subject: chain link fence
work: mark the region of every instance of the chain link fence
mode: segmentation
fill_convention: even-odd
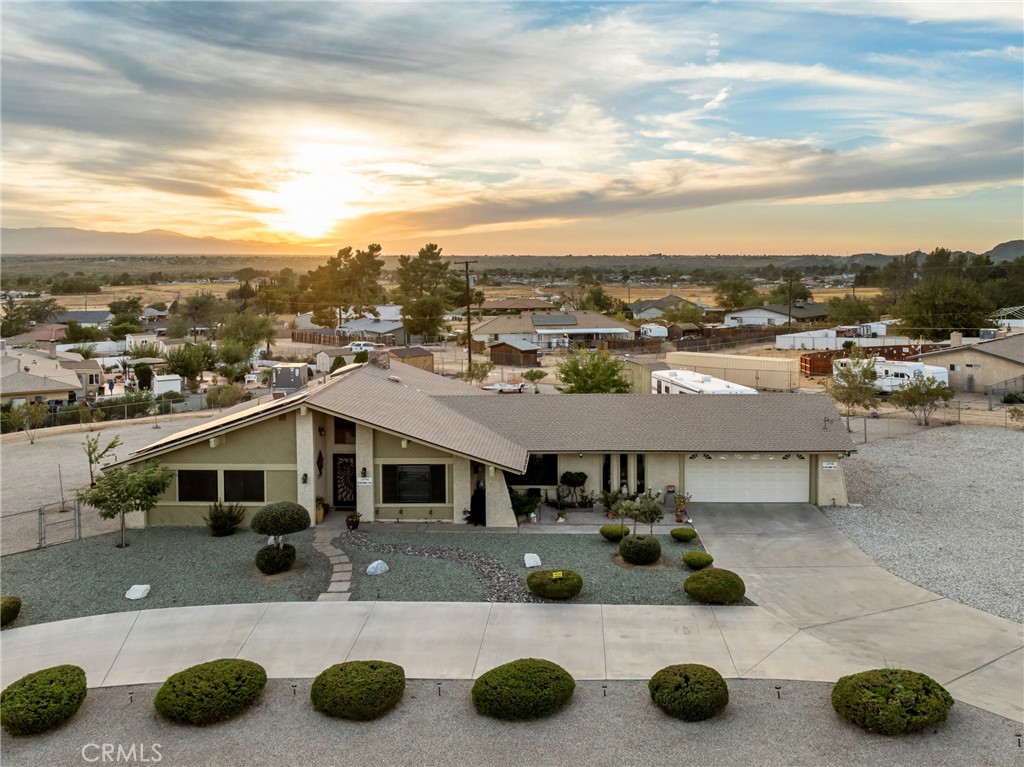
[[[116,531],[120,527],[117,519],[103,519],[95,508],[82,504],[76,499],[48,503],[34,509],[2,514],[2,535],[0,539],[0,555],[8,555],[72,541],[85,537]]]

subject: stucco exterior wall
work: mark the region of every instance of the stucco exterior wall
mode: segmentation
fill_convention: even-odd
[[[133,514],[126,517],[126,524],[136,528],[148,525],[204,525],[209,509],[209,502],[177,502],[177,478],[176,476],[156,507],[143,519],[141,514]],[[293,467],[279,467],[263,466],[265,486],[265,502],[241,503],[246,509],[246,515],[242,525],[247,527],[253,514],[267,503],[279,501],[297,501],[296,490],[296,474]],[[218,464],[209,466],[218,470],[219,497],[223,497],[223,470],[256,469],[252,464]],[[164,463],[170,468],[196,468],[192,465],[175,461]]]
[[[423,462],[419,459],[432,460],[451,460],[451,454],[429,446],[410,440],[405,440],[406,446],[402,446],[403,441],[401,437],[384,432],[376,431],[374,441],[374,454],[378,462],[391,463],[401,463],[409,459],[418,459],[415,462]]]
[[[845,480],[843,456],[839,454],[820,454],[815,456],[815,473],[812,477],[812,490],[811,501],[821,506],[829,505],[848,506],[849,502]],[[830,464],[838,464],[834,469],[824,467]]]
[[[941,366],[948,371],[950,387],[956,391],[967,391],[968,376],[973,376],[974,391],[983,391],[985,386],[1001,382],[1024,374],[1024,365],[989,354],[971,350],[968,346],[958,350],[931,354],[918,360],[930,365]],[[958,365],[958,370],[948,370],[951,364]],[[981,367],[966,367],[972,365]]]
[[[499,470],[492,471],[488,469],[485,476],[487,527],[504,528],[517,528],[518,524],[513,511],[503,472]]]
[[[667,454],[655,453],[646,455],[646,462],[647,488],[664,494],[668,485],[675,485],[677,490],[681,487],[682,479],[679,454]]]
[[[259,464],[288,464],[294,467],[296,463],[295,448],[295,412],[285,414],[283,421],[275,417],[217,437],[215,447],[210,447],[210,439],[174,451],[167,459],[175,464],[188,465],[192,468],[199,466],[219,466],[223,464],[245,464],[245,468],[260,468]]]

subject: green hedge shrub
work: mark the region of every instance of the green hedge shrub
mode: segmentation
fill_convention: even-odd
[[[714,560],[711,555],[703,551],[690,551],[683,554],[682,560],[687,567],[693,570],[699,570],[710,566]]]
[[[652,700],[667,714],[686,721],[699,721],[707,719],[715,715],[725,708],[729,699],[728,687],[724,679],[715,669],[699,664],[681,664],[666,667],[658,671],[650,680],[649,689]]]
[[[523,720],[547,717],[559,710],[573,695],[575,683],[571,675],[559,665],[546,660],[528,658],[517,660],[497,667],[480,676],[473,685],[472,692],[473,704],[478,714],[504,720]]]
[[[619,552],[623,560],[633,565],[645,565],[657,562],[661,556],[661,546],[658,540],[652,536],[646,535],[634,535],[623,539],[619,545]]]
[[[280,549],[275,545],[267,545],[258,550],[255,560],[258,569],[266,575],[274,575],[289,570],[295,562],[296,556],[296,548],[289,544],[283,544]]]
[[[0,695],[0,724],[10,735],[26,735],[44,732],[63,724],[78,711],[87,694],[86,674],[82,668],[72,665],[59,665],[28,674],[10,685]]]
[[[169,677],[160,688],[154,700],[154,706],[161,715],[175,722],[198,725],[207,725],[230,718],[254,703],[263,691],[268,678],[263,667],[251,661],[239,659],[221,659],[190,667]]]
[[[531,572],[527,577],[527,587],[535,595],[546,598],[560,600],[570,599],[576,596],[581,592],[583,585],[582,575],[570,570],[543,570]],[[554,572],[558,572],[562,575],[557,578],[553,577]]]
[[[310,526],[311,520],[309,513],[304,507],[294,502],[283,501],[268,504],[260,509],[253,517],[251,524],[251,528],[256,534],[277,537],[299,532],[306,529]]]
[[[630,534],[630,527],[617,523],[602,526],[599,531],[602,536],[609,541],[614,543],[618,543],[624,538]]]
[[[208,516],[204,520],[214,537],[222,537],[232,535],[244,519],[245,507],[240,504],[234,503],[226,504],[218,500],[209,506]]]
[[[935,680],[921,673],[907,670],[882,668],[870,670],[840,678],[833,689],[831,697],[833,708],[846,720],[875,733],[889,735],[919,732],[946,720],[954,701],[951,695]]]
[[[682,527],[678,528],[675,528],[670,531],[670,534],[673,539],[680,542],[687,542],[693,540],[697,537],[697,533],[693,528],[687,527]]]
[[[11,623],[18,617],[22,605],[22,601],[19,597],[11,595],[4,595],[0,600],[0,626],[6,626]]]
[[[702,604],[730,604],[741,600],[745,593],[745,585],[740,576],[731,571],[713,567],[709,567],[695,573],[687,578],[684,584],[684,588],[687,594]]]
[[[403,696],[406,684],[404,669],[400,665],[378,660],[348,662],[334,665],[319,674],[314,681],[310,693],[312,705],[319,711],[330,716],[359,721],[368,721],[378,718],[394,708]]]

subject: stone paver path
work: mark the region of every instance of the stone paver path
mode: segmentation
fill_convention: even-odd
[[[332,541],[345,526],[343,516],[339,511],[333,519],[329,519],[316,527],[314,531],[314,549],[328,557],[332,567],[331,580],[326,592],[322,593],[318,596],[318,601],[347,602],[350,596],[352,565],[346,553],[332,545]]]

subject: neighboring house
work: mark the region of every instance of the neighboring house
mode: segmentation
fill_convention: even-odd
[[[516,527],[508,490],[554,490],[563,471],[585,471],[588,490],[617,489],[624,481],[631,491],[663,491],[670,484],[692,494],[694,501],[847,503],[841,460],[855,450],[844,425],[828,395],[761,395],[754,397],[681,397],[593,394],[511,397],[489,394],[473,386],[395,362],[342,367],[325,381],[283,398],[255,405],[171,435],[129,455],[119,465],[157,460],[175,471],[174,481],[148,516],[131,515],[130,524],[200,524],[214,500],[242,503],[251,513],[269,501],[291,500],[313,511],[319,495],[337,510],[357,510],[367,520],[460,522],[473,503],[486,509],[488,527]]]
[[[0,358],[0,404],[16,406],[26,403],[37,403],[60,404],[77,401],[82,391],[82,385],[78,377],[73,371],[63,368],[58,360],[40,359],[27,360],[13,356],[9,353]]]
[[[530,342],[517,340],[493,342],[487,345],[491,361],[497,365],[501,365],[525,367],[535,367],[539,366],[538,357],[540,347]]]
[[[169,312],[166,310],[160,310],[149,307],[143,309],[142,319],[143,323],[148,326],[160,322],[166,322],[169,317]]]
[[[825,304],[811,302],[795,301],[792,305],[786,304],[770,304],[766,302],[763,306],[731,311],[726,313],[723,324],[727,327],[745,326],[750,325],[760,326],[785,325],[791,317],[794,322],[809,322],[822,321],[827,318],[827,308]]]
[[[165,353],[166,349],[164,339],[153,333],[138,333],[134,334],[126,334],[125,339],[125,348],[128,349],[145,344],[152,345],[161,353]]]
[[[907,358],[948,369],[950,387],[957,391],[972,392],[990,386],[1006,383],[1010,391],[1024,391],[1024,381],[1012,384],[1013,379],[1024,377],[1024,334],[1017,334],[969,345],[954,345],[947,349],[911,356]],[[954,339],[958,344],[960,339]]]
[[[553,303],[540,299],[510,297],[485,301],[474,309],[476,311],[487,314],[498,314],[517,313],[529,310],[553,310],[557,308]]]
[[[433,373],[434,371],[434,354],[428,350],[418,346],[412,346],[410,347],[399,347],[388,350],[388,355],[392,360]]]
[[[28,368],[31,375],[47,375],[52,378],[58,369],[68,372],[76,376],[79,384],[72,397],[58,397],[50,396],[43,398],[48,401],[75,401],[82,398],[89,399],[95,398],[102,387],[103,371],[100,362],[95,359],[85,359],[82,355],[75,352],[59,351],[56,343],[51,342],[46,350],[38,349],[4,349],[4,354],[19,360],[23,369]],[[56,378],[63,384],[70,384],[70,377],[62,375]]]
[[[59,343],[63,340],[67,325],[51,323],[45,323],[36,325],[25,332],[6,339],[8,346],[20,346],[53,342]]]
[[[318,352],[315,358],[315,368],[317,373],[326,373],[330,372],[335,361],[339,358],[350,360],[354,357],[354,353],[350,348],[342,347],[327,347]]]
[[[70,321],[76,321],[83,327],[87,327],[106,328],[113,317],[112,313],[108,310],[86,310],[68,311],[57,314],[54,318],[55,323],[66,324]]]
[[[482,319],[471,329],[473,340],[483,343],[521,341],[529,342],[543,349],[580,343],[590,346],[601,340],[622,339],[633,339],[637,328],[593,311],[575,311],[571,312],[523,312],[518,315],[501,316]]]
[[[345,322],[343,327],[338,330],[347,337],[354,337],[383,344],[387,346],[402,345],[421,342],[420,336],[407,336],[402,319],[392,320],[373,317],[364,317]]]
[[[707,308],[700,304],[689,301],[673,294],[668,294],[657,299],[638,300],[628,305],[635,319],[657,319],[662,317],[665,311],[680,305],[686,305],[700,311],[703,316]]]

